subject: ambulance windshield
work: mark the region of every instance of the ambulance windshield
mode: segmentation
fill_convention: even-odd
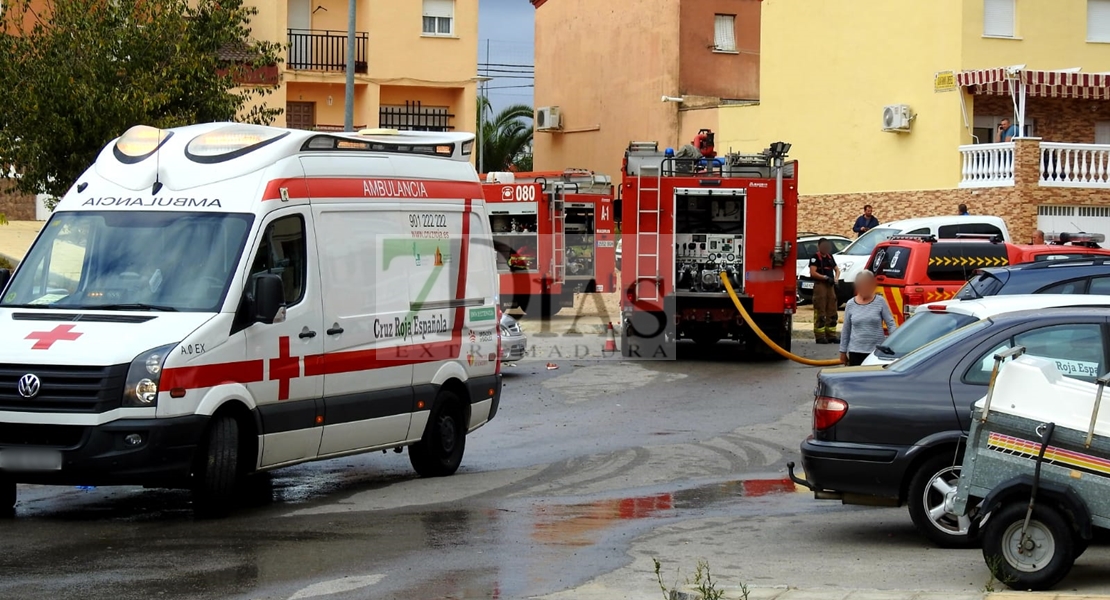
[[[254,216],[247,214],[162,212],[145,211],[128,212],[55,212],[17,271],[0,305],[34,308],[186,311],[215,312],[220,310],[241,255]]]

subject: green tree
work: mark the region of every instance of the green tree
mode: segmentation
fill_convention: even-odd
[[[250,40],[249,22],[256,9],[244,7],[241,0],[47,0],[45,9],[36,13],[29,0],[6,0],[0,18],[0,30],[24,35],[0,35],[0,155],[5,163],[0,177],[14,177],[19,190],[61,197],[109,141],[138,123],[164,128],[204,122],[241,120],[268,125],[281,111],[269,108],[259,98],[274,91],[270,85],[238,87],[235,80],[257,68],[278,63],[279,44]]]
[[[480,149],[481,161],[476,163],[481,165],[484,172],[504,170],[515,164],[519,170],[530,170],[531,160],[530,148],[533,137],[533,129],[531,121],[533,117],[533,108],[527,105],[517,104],[508,106],[489,118],[485,118],[493,111],[487,98],[479,97],[477,128],[480,138],[481,145]],[[529,169],[520,169],[520,163],[526,161]]]

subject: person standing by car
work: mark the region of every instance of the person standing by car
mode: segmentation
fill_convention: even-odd
[[[839,349],[841,363],[857,367],[884,339],[883,323],[891,334],[897,327],[895,320],[884,298],[876,294],[877,285],[875,276],[870,270],[863,270],[857,276],[855,282],[856,295],[846,303],[843,329]]]
[[[839,275],[839,269],[832,255],[832,244],[827,238],[820,238],[818,242],[818,253],[809,260],[809,275],[814,281],[813,299],[814,313],[814,327],[815,341],[819,344],[836,343],[840,341],[836,331],[838,316],[838,305],[835,286]]]
[[[873,208],[870,204],[863,207],[863,214],[858,216],[852,229],[857,235],[857,237],[862,235],[880,224],[879,220],[872,214]]]

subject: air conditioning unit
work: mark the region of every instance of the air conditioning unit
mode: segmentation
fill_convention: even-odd
[[[558,106],[550,106],[548,107],[540,107],[536,109],[536,127],[537,131],[550,131],[562,129],[561,114]]]
[[[882,130],[889,132],[910,132],[913,116],[909,105],[887,105],[883,111]]]

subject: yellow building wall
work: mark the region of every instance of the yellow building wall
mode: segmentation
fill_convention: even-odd
[[[761,100],[758,106],[722,106],[717,148],[756,152],[779,140],[792,143],[791,157],[800,160],[800,191],[806,195],[856,192],[955,187],[959,180],[961,134],[963,123],[959,92],[934,93],[933,73],[958,68],[962,30],[959,24],[963,0],[930,0],[926,2],[895,0],[764,0],[762,9]],[[916,116],[910,133],[888,133],[881,129],[884,105],[908,104]]]
[[[370,0],[359,3],[369,9],[362,11],[359,22],[369,34],[368,64],[370,78],[381,84],[451,83],[461,85],[472,81],[477,74],[478,36],[478,0],[455,0],[454,25],[455,37],[422,36],[422,2],[415,0]]]
[[[679,144],[679,104],[661,102],[662,95],[679,96],[679,2],[668,0],[623,0],[615,3],[596,0],[550,0],[535,10],[535,105],[560,107],[563,119],[563,132],[535,132],[533,147],[535,170],[589,169],[618,179],[622,160],[629,141],[659,141],[662,147]]]
[[[356,75],[355,124],[377,127],[380,104],[404,104],[405,100],[420,100],[426,105],[449,106],[456,116],[452,123],[456,131],[475,131],[477,97],[478,0],[455,0],[454,37],[422,36],[422,3],[418,0],[358,0],[355,30],[368,33],[367,52],[368,73]],[[317,124],[343,125],[345,74],[340,72],[291,71],[284,64],[281,69],[282,89],[266,99],[270,106],[284,107],[286,101],[316,101]],[[258,39],[287,44],[288,5],[286,0],[245,0],[246,5],[256,7],[260,13],[251,20],[252,35]],[[312,0],[311,29],[346,31],[348,4],[346,0]],[[379,99],[381,89],[394,90],[388,98]],[[283,116],[274,124],[285,126]]]
[[[1048,70],[1082,67],[1084,72],[1104,72],[1110,69],[1110,44],[1087,42],[1087,2],[1080,0],[1015,0],[1015,39],[989,38],[983,36],[983,2],[979,0],[965,0],[963,8],[963,57],[958,67],[964,69],[977,69],[1025,64],[1027,69]]]

